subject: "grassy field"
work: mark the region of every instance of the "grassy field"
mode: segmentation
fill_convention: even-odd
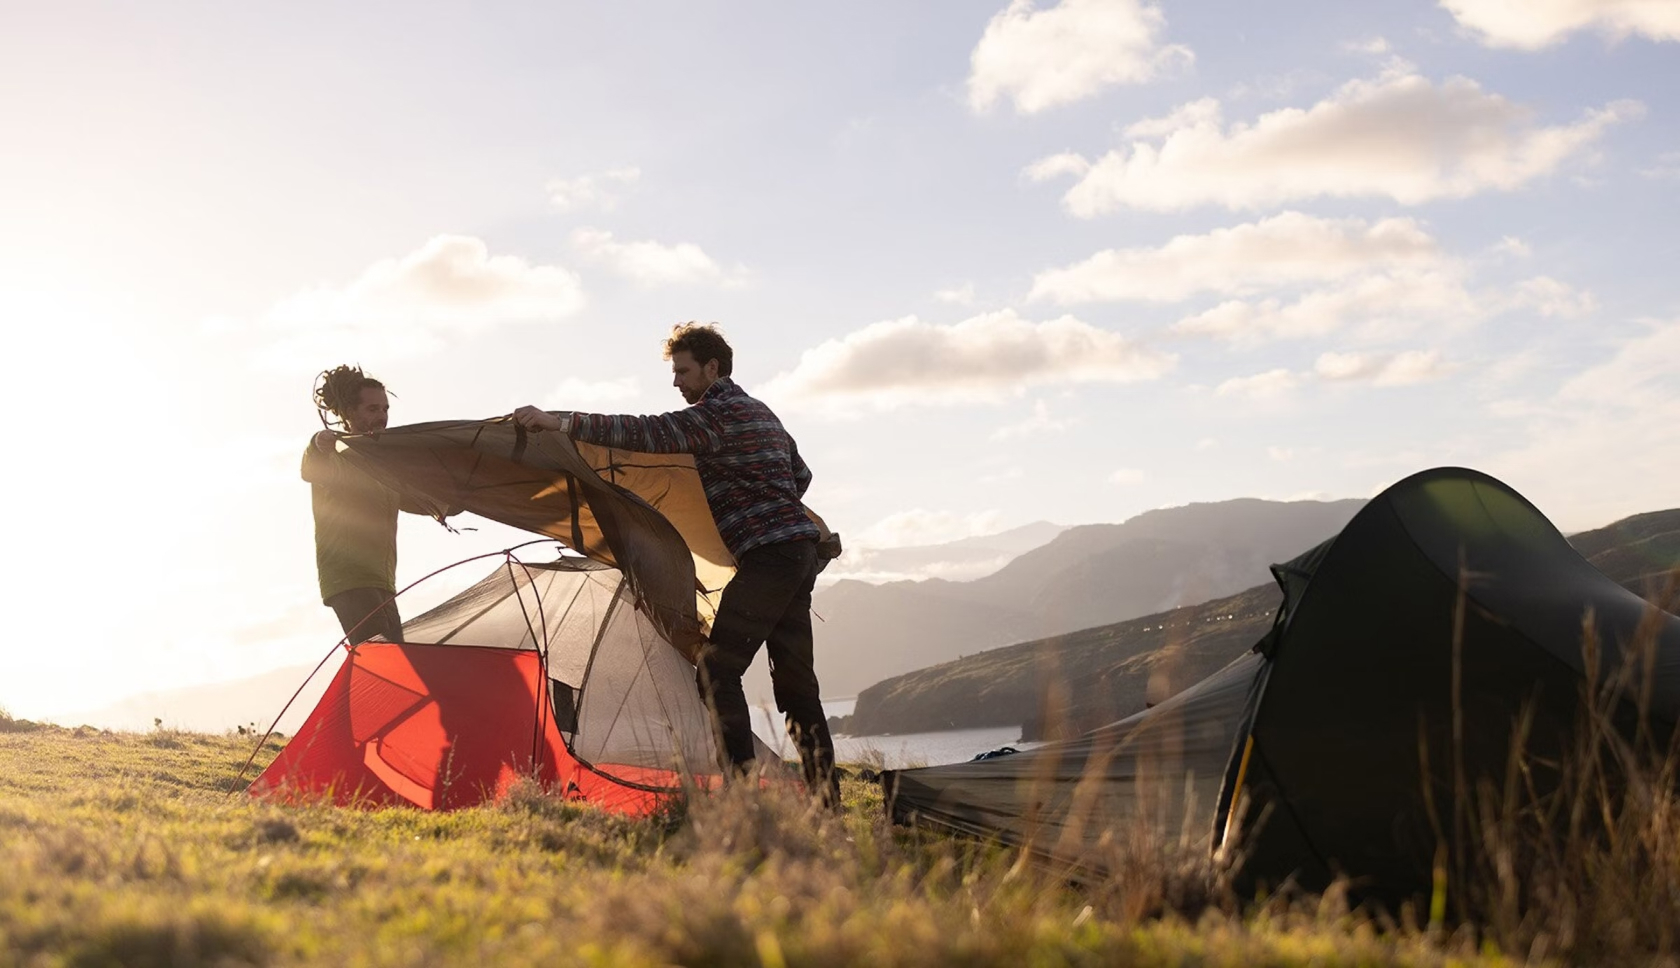
[[[1530,948],[1510,958],[1468,926],[1451,933],[1384,927],[1328,897],[1241,908],[1215,890],[1206,862],[1161,848],[1109,882],[1074,887],[1004,852],[886,826],[875,787],[848,780],[845,815],[833,818],[789,792],[742,789],[695,799],[668,816],[632,822],[520,788],[501,805],[448,813],[275,806],[228,793],[253,743],[252,737],[172,732],[135,734],[36,726],[0,715],[0,965],[800,965],[1503,965],[1529,961]],[[258,769],[279,749],[272,740],[258,756]],[[1655,949],[1638,959],[1663,963]]]

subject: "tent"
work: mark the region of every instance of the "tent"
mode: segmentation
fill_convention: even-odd
[[[465,806],[498,796],[518,777],[531,776],[571,796],[630,813],[650,810],[688,774],[703,784],[718,771],[713,725],[695,686],[693,660],[734,564],[714,526],[691,456],[632,453],[575,442],[561,434],[531,433],[505,419],[417,424],[338,439],[341,456],[441,520],[462,510],[557,540],[567,553],[554,563],[528,564],[512,559],[463,593],[404,625],[405,644],[370,642],[353,647],[311,717],[251,788],[257,796],[332,797],[339,802],[406,803],[431,809]],[[779,759],[759,740],[761,762]]]
[[[531,778],[567,796],[633,815],[653,810],[688,777],[716,774],[718,760],[711,721],[694,684],[694,670],[637,605],[625,574],[588,558],[565,555],[548,563],[521,562],[512,556],[466,590],[404,624],[405,645],[374,640],[352,647],[325,694],[294,737],[252,785],[252,793],[265,797],[453,809],[496,799],[520,778]],[[760,754],[769,762],[777,757],[760,743]]]
[[[1623,736],[1667,749],[1680,716],[1680,618],[1660,611],[1591,567],[1533,505],[1501,482],[1470,469],[1440,468],[1409,476],[1370,501],[1337,536],[1273,571],[1283,596],[1270,632],[1248,653],[1171,699],[1074,740],[969,763],[888,772],[881,776],[892,818],[1022,844],[1070,866],[1101,866],[1096,842],[1107,831],[1145,829],[1190,838],[1206,851],[1241,843],[1239,883],[1252,888],[1293,879],[1315,889],[1344,874],[1372,896],[1398,899],[1428,891],[1437,850],[1467,848],[1450,816],[1454,795],[1505,775],[1518,716],[1533,714],[1524,744],[1541,796],[1557,778],[1546,770],[1568,746],[1589,675],[1582,645],[1587,628],[1598,642],[1593,682],[1629,681],[1615,721]],[[1637,639],[1654,650],[1626,662]]]

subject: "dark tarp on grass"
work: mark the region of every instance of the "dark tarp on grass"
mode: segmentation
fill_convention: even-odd
[[[1246,656],[1174,699],[1084,737],[995,760],[885,773],[883,778],[892,817],[1021,843],[1074,866],[1101,867],[1100,836],[1142,816],[1163,834],[1184,834],[1217,849],[1234,817],[1243,851],[1242,881],[1253,887],[1292,877],[1314,888],[1343,873],[1374,895],[1404,897],[1427,891],[1438,844],[1461,850],[1452,815],[1455,769],[1462,769],[1463,788],[1503,782],[1519,715],[1532,711],[1526,743],[1540,794],[1557,778],[1546,768],[1571,741],[1586,681],[1583,631],[1598,644],[1594,682],[1625,676],[1631,686],[1615,717],[1622,736],[1666,748],[1680,716],[1680,618],[1661,612],[1591,567],[1535,507],[1499,481],[1470,469],[1440,468],[1406,478],[1372,500],[1336,537],[1273,571],[1284,594],[1272,631]],[[1653,650],[1636,663],[1623,663],[1636,639]]]

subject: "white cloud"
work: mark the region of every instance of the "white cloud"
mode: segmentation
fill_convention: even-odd
[[[1289,211],[1259,221],[1215,230],[1203,235],[1179,235],[1160,247],[1102,251],[1074,265],[1036,274],[1030,298],[1047,298],[1064,305],[1109,300],[1179,301],[1204,290],[1235,295],[1301,283],[1337,280],[1382,266],[1431,264],[1441,257],[1435,241],[1413,218],[1391,218],[1371,223],[1358,218],[1326,219]]]
[[[1672,0],[1441,0],[1441,6],[1448,10],[1462,26],[1470,29],[1485,45],[1536,50],[1559,42],[1570,34],[1583,29],[1594,29],[1617,40],[1635,34],[1657,41],[1680,40],[1680,4]]]
[[[971,281],[961,286],[938,290],[934,294],[934,298],[940,302],[957,305],[972,305],[975,300],[975,286]]]
[[[1200,103],[1160,121],[1141,122],[1132,129],[1151,133],[1092,161],[1068,153],[1041,160],[1025,171],[1034,180],[1074,173],[1079,179],[1063,198],[1066,208],[1079,217],[1091,217],[1125,207],[1169,212],[1212,203],[1236,209],[1253,209],[1320,197],[1386,197],[1403,204],[1464,197],[1490,190],[1511,191],[1554,171],[1595,142],[1609,125],[1641,115],[1644,107],[1636,102],[1616,102],[1588,113],[1574,124],[1537,125],[1530,109],[1483,90],[1472,80],[1458,76],[1436,84],[1412,72],[1391,70],[1374,80],[1354,80],[1311,107],[1279,109],[1246,123],[1222,124],[1217,104]]]
[[[1179,45],[1162,45],[1158,38],[1166,22],[1159,8],[1139,0],[1064,0],[1049,9],[1037,9],[1033,0],[1014,0],[992,19],[972,54],[967,98],[973,111],[985,111],[1001,98],[1009,98],[1018,112],[1029,114],[1084,98],[1113,85],[1147,82],[1171,67],[1193,61],[1191,50]]]
[[[1427,322],[1472,323],[1486,316],[1487,309],[1465,287],[1459,270],[1449,267],[1381,273],[1360,277],[1340,286],[1310,291],[1294,299],[1230,300],[1179,321],[1173,328],[1175,332],[1219,337],[1243,343],[1324,336],[1358,321],[1371,336],[1406,334]]]
[[[1506,255],[1518,258],[1529,258],[1532,254],[1532,247],[1525,241],[1520,238],[1512,236],[1504,236],[1494,249],[1497,254]]]
[[[543,406],[548,409],[557,410],[564,409],[583,410],[620,405],[636,399],[640,396],[641,388],[637,379],[628,377],[602,381],[588,381],[575,378],[567,378],[545,399]]]
[[[1313,371],[1323,380],[1338,382],[1368,382],[1378,387],[1406,386],[1441,379],[1452,371],[1453,367],[1443,359],[1440,351],[1409,351],[1392,354],[1369,354],[1353,352],[1327,352],[1319,355]]]
[[[1049,180],[1064,175],[1083,177],[1090,169],[1091,163],[1082,156],[1075,153],[1064,152],[1039,159],[1027,167],[1023,173],[1028,180],[1036,182]]]
[[[620,242],[608,231],[585,227],[573,231],[571,239],[574,246],[592,260],[605,264],[615,272],[643,285],[694,284],[733,286],[743,283],[747,272],[740,267],[727,271],[694,243],[667,244],[655,241]]]
[[[1002,512],[992,509],[964,515],[946,511],[933,511],[917,508],[893,514],[862,530],[856,537],[856,545],[861,548],[879,549],[936,545],[971,537],[993,534],[1001,530]]]
[[[1596,300],[1590,292],[1578,290],[1563,282],[1547,276],[1536,276],[1518,283],[1512,292],[1503,302],[1510,308],[1526,308],[1535,310],[1543,316],[1570,318],[1586,315],[1597,308]]]
[[[1353,328],[1363,338],[1381,341],[1408,336],[1425,329],[1469,328],[1494,315],[1528,309],[1545,316],[1577,316],[1591,311],[1596,303],[1590,294],[1548,277],[1535,277],[1506,288],[1470,289],[1465,281],[1466,269],[1462,264],[1446,263],[1422,268],[1402,268],[1360,276],[1338,285],[1311,290],[1293,298],[1273,297],[1251,300],[1229,300],[1178,321],[1172,328],[1177,333],[1209,336],[1250,344],[1271,340],[1310,338]]]
[[[1294,449],[1290,448],[1275,446],[1271,446],[1267,448],[1267,455],[1271,460],[1279,462],[1286,462],[1292,459],[1295,455]]]
[[[995,440],[1002,440],[1039,434],[1064,432],[1070,425],[1070,421],[1052,417],[1044,400],[1040,399],[1034,401],[1031,414],[1022,420],[1002,426],[990,436]]]
[[[1607,359],[1588,365],[1565,382],[1553,396],[1526,407],[1508,406],[1507,411],[1526,421],[1527,440],[1521,447],[1489,459],[1489,469],[1520,488],[1542,509],[1568,508],[1571,516],[1554,520],[1564,530],[1600,526],[1626,514],[1672,507],[1676,505],[1675,481],[1680,472],[1680,381],[1675,378],[1674,359],[1680,359],[1680,319],[1647,322],[1640,333],[1621,342]]]
[[[1391,49],[1389,42],[1380,36],[1370,38],[1345,42],[1342,46],[1344,50],[1354,53],[1377,56],[1389,53]]]
[[[1120,468],[1109,474],[1107,479],[1109,483],[1122,485],[1136,483],[1142,481],[1145,476],[1143,470],[1131,468]]]
[[[1680,151],[1663,152],[1659,157],[1657,163],[1641,169],[1639,173],[1644,177],[1655,180],[1680,180]]]
[[[1279,399],[1286,396],[1299,386],[1300,379],[1286,368],[1278,368],[1250,376],[1227,379],[1216,388],[1215,393],[1219,396],[1233,396],[1256,400],[1270,400]]]
[[[591,206],[610,211],[615,207],[621,191],[633,185],[640,178],[640,169],[635,167],[622,167],[598,173],[551,180],[545,187],[551,201],[560,211],[569,211]]]
[[[1166,137],[1183,128],[1218,123],[1221,116],[1219,99],[1212,97],[1205,97],[1198,100],[1181,105],[1164,117],[1143,120],[1129,125],[1124,131],[1125,136],[1134,139],[1145,139]],[[1062,155],[1064,167],[1077,170],[1083,159],[1076,155]],[[1075,173],[1083,174],[1082,170]]]
[[[439,349],[450,337],[479,331],[498,323],[557,320],[576,313],[584,304],[583,289],[576,274],[560,266],[533,264],[518,256],[490,254],[485,242],[473,237],[439,235],[411,254],[376,262],[347,285],[312,288],[282,300],[267,313],[266,323],[284,332],[280,356],[329,354],[349,358],[371,351],[384,358]]]
[[[1158,378],[1173,368],[1177,358],[1067,316],[1035,324],[1008,310],[975,316],[953,325],[926,323],[914,316],[875,323],[806,351],[793,371],[776,376],[765,388],[765,394],[843,412],[861,406],[879,411],[917,403],[947,404],[1008,399],[1033,386],[1096,382],[1124,383]]]

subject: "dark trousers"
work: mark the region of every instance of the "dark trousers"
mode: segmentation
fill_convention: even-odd
[[[388,642],[402,643],[402,622],[392,593],[377,588],[355,588],[338,593],[325,602],[337,616],[350,644],[358,644],[380,635]]]
[[[820,687],[814,666],[811,597],[818,569],[815,541],[802,540],[755,547],[739,557],[735,576],[724,589],[707,648],[703,651],[696,674],[700,691],[716,715],[727,765],[739,770],[750,766],[755,756],[749,709],[741,681],[761,645],[767,645],[775,702],[799,751],[807,787],[833,805],[839,804],[832,740],[820,699]]]

